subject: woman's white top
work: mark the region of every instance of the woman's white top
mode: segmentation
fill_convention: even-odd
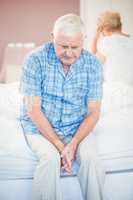
[[[102,113],[107,113],[121,109],[126,108],[126,111],[131,105],[133,109],[133,38],[120,35],[121,34],[112,34],[114,35],[103,37],[99,42],[98,47],[98,51],[104,55],[106,57],[106,61],[103,67],[104,74],[103,95]]]
[[[104,66],[104,80],[108,82],[112,81],[119,82],[119,81],[122,82],[133,85],[133,39],[132,37],[128,37],[118,34],[114,34],[110,36],[107,36],[101,39],[98,45],[98,51],[102,53],[106,58],[106,62]]]

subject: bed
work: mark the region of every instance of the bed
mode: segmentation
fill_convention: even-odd
[[[38,161],[36,157],[31,150],[26,142],[25,138],[18,119],[19,113],[19,108],[22,96],[18,93],[18,88],[19,82],[7,84],[0,84],[0,156],[0,200],[28,200],[32,199],[32,185],[34,172]],[[105,200],[133,200],[133,124],[131,121],[133,114],[133,101],[125,100],[124,99],[123,108],[118,110],[118,106],[117,101],[113,111],[113,109],[109,110],[111,104],[110,99],[103,98],[103,102],[107,105],[102,107],[102,111],[101,118],[99,122],[94,130],[94,134],[96,134],[98,144],[99,152],[99,156],[102,161],[106,174],[105,182],[104,191]],[[72,176],[68,176],[61,174],[61,181],[64,199],[65,200],[83,200],[82,195],[76,174],[78,169],[78,165],[74,165],[73,172]],[[114,98],[115,93],[112,93]],[[116,93],[116,90],[112,91]],[[118,88],[117,95],[119,90]]]

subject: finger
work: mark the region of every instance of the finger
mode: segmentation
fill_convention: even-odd
[[[68,162],[66,158],[67,157],[63,158],[62,163],[62,169],[64,169],[68,172],[72,171],[71,170],[71,166],[69,166]]]
[[[62,166],[62,169],[64,169],[68,168],[68,165],[66,164]]]
[[[66,163],[63,167],[62,165],[62,169],[68,172],[70,172],[70,169]]]
[[[66,152],[67,151],[63,151],[60,156],[62,158],[65,156]]]
[[[71,170],[72,163],[69,157],[66,156],[66,162],[70,170]]]
[[[66,165],[62,167],[62,169],[69,173],[71,173],[71,169]]]
[[[72,163],[73,157],[70,152],[68,153],[69,152],[64,152],[64,155],[61,155],[62,159],[62,161],[63,165],[67,164],[68,168],[71,170]]]
[[[63,158],[62,163],[63,167],[66,163],[66,162]]]

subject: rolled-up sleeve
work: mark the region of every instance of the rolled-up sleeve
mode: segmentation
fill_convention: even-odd
[[[20,93],[25,96],[41,96],[41,85],[42,79],[41,66],[38,58],[33,55],[30,55],[29,57],[28,55],[24,62],[22,69],[22,72],[20,82]]]

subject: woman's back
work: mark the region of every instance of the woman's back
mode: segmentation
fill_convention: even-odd
[[[112,34],[111,36],[107,36],[100,39],[98,46],[98,51],[102,53],[106,57],[106,61],[104,65],[104,80],[107,82],[121,82],[133,85],[133,38],[131,37],[124,36],[119,34]]]

